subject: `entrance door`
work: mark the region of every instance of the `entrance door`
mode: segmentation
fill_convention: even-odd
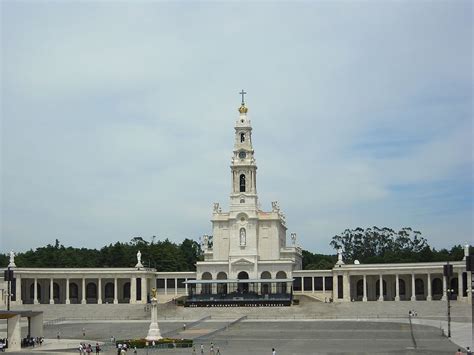
[[[238,289],[239,293],[248,293],[249,289],[249,284],[247,283],[238,283]],[[237,278],[240,280],[248,280],[249,278],[249,276],[247,272],[243,271],[239,273]]]

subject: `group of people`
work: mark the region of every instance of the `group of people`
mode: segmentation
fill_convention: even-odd
[[[96,343],[95,347],[94,348],[91,344],[87,344],[83,342],[82,341],[79,345],[78,350],[80,355],[90,354],[94,352],[94,350],[96,354],[100,354],[101,350],[99,343]]]
[[[209,354],[212,355],[221,355],[220,349],[217,345],[216,347],[212,341],[210,344],[209,350]],[[205,349],[203,344],[200,344],[200,353],[201,355],[204,354]],[[195,355],[196,355],[196,347],[194,344],[193,347],[192,354]]]
[[[117,347],[117,355],[122,355],[127,354],[129,348],[128,348],[127,344],[118,344]],[[133,349],[133,354],[137,354],[137,349],[135,345]]]
[[[455,354],[456,355],[473,355],[473,352],[471,351],[469,345],[466,349],[466,353],[462,352],[460,348],[458,350]]]
[[[27,337],[22,339],[21,344],[22,347],[27,347],[31,346],[33,347],[42,345],[44,341],[44,337],[33,337],[27,336]]]

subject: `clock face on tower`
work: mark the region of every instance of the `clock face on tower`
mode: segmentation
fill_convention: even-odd
[[[245,151],[240,151],[239,154],[239,158],[241,159],[243,159],[247,156],[246,155]]]

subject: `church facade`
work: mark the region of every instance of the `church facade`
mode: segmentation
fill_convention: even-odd
[[[17,268],[12,258],[9,267],[15,273],[8,292],[7,281],[0,279],[0,302],[6,303],[10,292],[12,305],[33,304],[95,304],[148,303],[152,288],[157,288],[159,297],[162,301],[179,296],[185,295],[189,306],[207,305],[213,303],[236,305],[249,305],[248,301],[267,305],[290,305],[293,295],[306,294],[322,301],[344,302],[359,301],[428,301],[445,300],[449,297],[465,302],[472,302],[472,272],[466,270],[466,261],[451,262],[453,273],[450,277],[443,274],[444,262],[428,263],[372,264],[345,264],[340,254],[334,269],[324,270],[302,270],[302,249],[297,245],[296,234],[291,233],[288,239],[285,217],[277,202],[273,202],[270,211],[260,210],[257,191],[257,166],[252,141],[252,127],[243,98],[234,126],[234,144],[230,168],[231,174],[231,188],[229,210],[224,212],[219,203],[214,203],[212,214],[212,237],[205,235],[201,241],[205,260],[197,263],[195,272],[162,272],[142,266],[139,254],[136,268]],[[465,258],[470,249],[466,245]]]

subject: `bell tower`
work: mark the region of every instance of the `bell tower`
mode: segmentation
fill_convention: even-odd
[[[256,211],[258,207],[256,181],[256,172],[257,168],[254,156],[254,150],[252,144],[252,130],[251,123],[247,116],[248,109],[245,104],[244,97],[246,93],[243,89],[240,93],[242,97],[241,105],[238,110],[239,116],[235,124],[235,137],[232,161],[231,161],[232,185],[231,200],[230,207],[231,211],[251,210]]]

